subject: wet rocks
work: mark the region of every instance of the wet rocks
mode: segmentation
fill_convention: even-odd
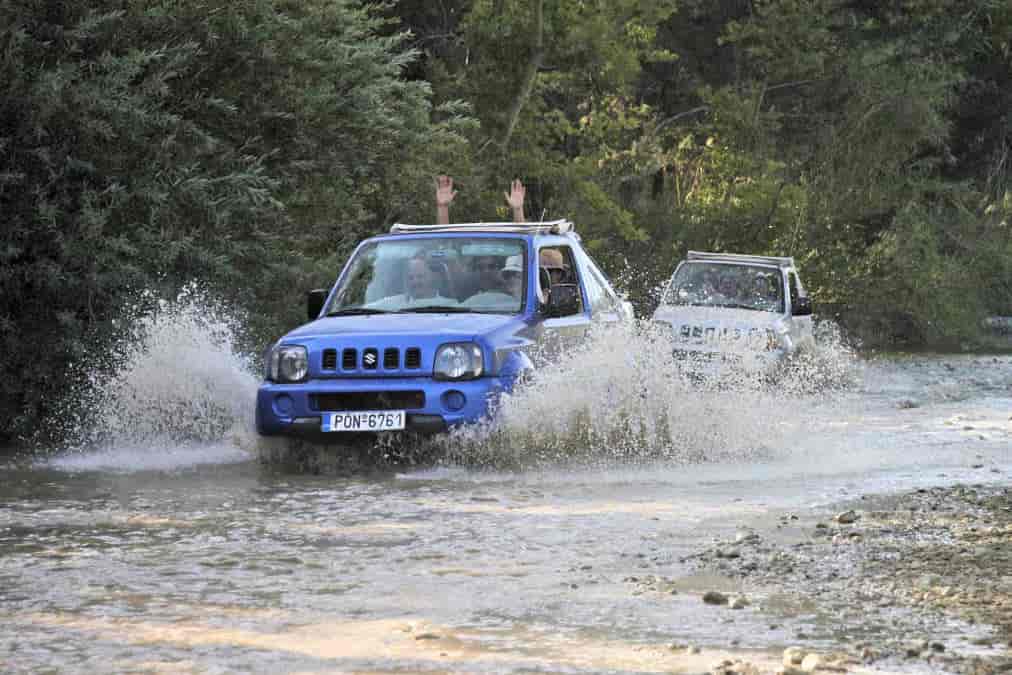
[[[748,661],[726,659],[713,665],[710,672],[714,675],[760,675],[761,672],[758,667]]]
[[[730,609],[735,610],[739,610],[743,609],[751,604],[748,599],[744,596],[736,596],[728,600],[728,605]]]
[[[836,515],[834,519],[838,524],[853,524],[860,518],[859,514],[853,510],[847,510]]]
[[[727,605],[729,601],[728,596],[718,591],[708,591],[702,596],[702,600],[705,604],[716,605]]]
[[[764,599],[756,611],[766,613],[771,623],[790,626],[793,607],[834,620],[834,633],[814,635],[807,625],[794,628],[799,641],[818,639],[822,645],[835,639],[850,656],[844,659],[821,653],[803,665],[810,653],[802,644],[784,652],[783,673],[842,672],[848,663],[909,660],[922,663],[910,667],[970,673],[1012,672],[1012,643],[1012,486],[973,484],[919,489],[906,494],[861,497],[861,510],[841,510],[830,522],[803,516],[792,533],[763,540],[736,536],[734,542],[719,543],[690,558],[699,569],[739,578],[750,594]],[[980,656],[959,647],[977,640],[993,650]],[[717,553],[731,546],[739,550],[741,556],[732,559]],[[785,608],[772,612],[765,598],[777,595],[775,606]],[[867,642],[853,642],[845,636],[862,634]],[[733,607],[736,597],[720,594],[728,600],[724,606]]]

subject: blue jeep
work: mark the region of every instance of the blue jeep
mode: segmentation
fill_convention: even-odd
[[[559,221],[529,224],[496,223],[435,226],[395,225],[389,234],[368,239],[358,246],[332,289],[311,291],[307,297],[308,323],[286,334],[267,352],[265,379],[257,393],[256,424],[261,435],[303,433],[333,440],[336,434],[399,431],[436,433],[489,416],[503,392],[511,392],[521,378],[555,354],[584,340],[593,321],[614,322],[630,319],[632,313],[582,247],[569,222]]]

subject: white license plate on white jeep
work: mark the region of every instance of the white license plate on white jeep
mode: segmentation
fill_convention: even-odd
[[[357,411],[355,412],[348,412],[328,413],[323,416],[321,430],[325,432],[367,432],[401,430],[405,429],[406,419],[406,411]]]

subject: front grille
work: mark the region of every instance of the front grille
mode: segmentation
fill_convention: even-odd
[[[417,369],[421,367],[421,352],[419,348],[408,348],[405,353],[405,368],[410,369]]]
[[[357,350],[348,348],[350,349],[344,349],[342,355],[342,368],[346,370],[354,370],[357,366]]]
[[[310,395],[310,404],[315,411],[342,411],[419,409],[425,407],[425,393],[421,391],[395,391],[391,392],[347,392]]]
[[[399,351],[395,348],[388,348],[384,351],[383,366],[386,369],[397,369],[399,366]]]
[[[322,368],[326,370],[336,370],[337,366],[337,351],[334,349],[324,349],[322,357]]]

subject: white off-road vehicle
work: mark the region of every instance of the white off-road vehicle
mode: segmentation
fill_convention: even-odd
[[[793,258],[700,252],[690,251],[686,259],[679,264],[664,292],[652,319],[673,334],[675,356],[709,368],[728,366],[748,371],[775,372],[787,358],[813,345],[812,306],[798,275]]]

